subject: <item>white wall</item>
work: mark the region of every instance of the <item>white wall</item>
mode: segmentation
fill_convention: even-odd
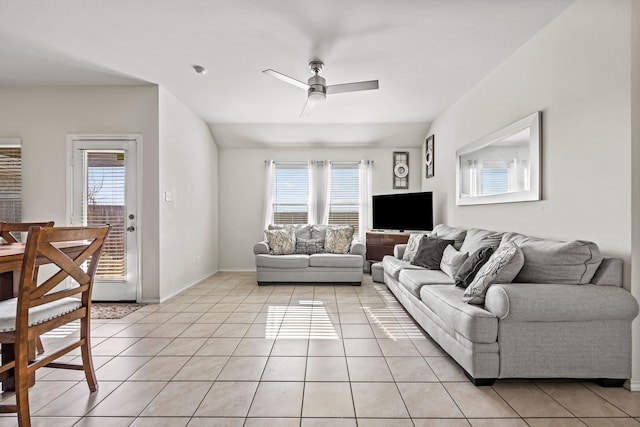
[[[433,190],[444,208],[437,212],[435,220],[459,226],[472,226],[500,230],[512,230],[543,237],[562,239],[584,239],[596,241],[606,255],[622,257],[625,261],[624,287],[631,290],[632,171],[631,146],[631,0],[578,0],[536,35],[433,122],[428,134],[435,134],[437,161],[435,178],[423,181],[422,190]],[[543,200],[535,202],[459,207],[455,205],[455,150],[536,110],[542,110],[542,178]],[[640,379],[640,343],[635,339],[634,378]],[[635,211],[636,218],[640,212],[637,204]],[[640,166],[636,158],[634,166]]]
[[[632,16],[631,65],[632,70],[631,79],[631,117],[632,149],[630,162],[632,166],[632,259],[631,291],[640,302],[640,4],[636,1],[632,6]],[[633,358],[635,362],[633,368],[633,379],[631,386],[633,391],[640,391],[640,339],[635,339],[633,345]],[[633,337],[640,337],[640,317],[635,319],[633,326]]]
[[[428,134],[435,134],[436,148],[436,177],[423,181],[423,190],[434,190],[445,208],[435,220],[452,224],[518,231],[534,235],[564,239],[584,238],[596,241],[608,254],[629,257],[631,166],[630,161],[630,45],[629,0],[598,1],[581,0],[571,6],[433,122]],[[543,201],[535,202],[459,207],[455,205],[455,150],[536,110],[542,110],[543,145],[542,164]]]
[[[378,148],[374,149],[358,148],[312,149],[228,149],[222,148],[220,155],[220,270],[255,270],[255,262],[252,249],[253,245],[264,238],[262,216],[263,215],[265,160],[358,160],[362,159],[373,160],[373,194],[382,194],[396,192],[411,192],[420,191],[420,179],[422,156],[419,148]],[[409,151],[409,190],[393,190],[392,173],[393,160],[392,155],[393,151]]]
[[[160,240],[160,298],[164,299],[218,271],[218,149],[205,122],[196,115],[170,93],[161,87],[159,93],[160,150],[159,154]],[[167,201],[164,197],[167,192],[172,194],[172,201]]]
[[[143,135],[143,174],[142,215],[144,222],[142,230],[142,256],[143,298],[157,298],[158,292],[158,170],[158,90],[156,86],[115,86],[103,87],[76,86],[72,87],[0,87],[0,137],[21,137],[23,141],[23,220],[54,220],[57,225],[65,225],[67,216],[66,157],[66,134],[112,134],[139,133]]]

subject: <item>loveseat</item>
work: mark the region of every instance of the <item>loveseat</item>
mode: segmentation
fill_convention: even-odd
[[[343,253],[327,253],[324,248],[324,242],[330,225],[310,225],[306,224],[288,226],[276,225],[270,225],[268,230],[290,229],[294,231],[296,247],[295,253],[283,255],[279,254],[273,254],[267,240],[257,243],[253,249],[255,257],[258,285],[278,283],[346,283],[359,286],[362,282],[366,248],[364,244],[353,238]]]
[[[465,289],[453,285],[458,276],[453,277],[439,269],[427,269],[402,260],[407,245],[396,245],[393,256],[383,258],[384,282],[415,320],[465,371],[475,385],[489,385],[499,378],[572,378],[599,379],[604,386],[621,386],[631,375],[631,323],[638,313],[638,305],[634,297],[622,287],[622,259],[604,258],[594,243],[585,241],[563,242],[535,238],[515,233],[502,233],[478,229],[462,229],[438,224],[429,236],[448,240],[461,254],[474,253],[483,247],[497,248],[509,242],[516,243],[525,260],[511,283],[490,284],[480,305],[463,302]]]

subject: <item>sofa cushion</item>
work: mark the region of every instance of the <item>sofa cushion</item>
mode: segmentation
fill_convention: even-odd
[[[296,247],[295,254],[310,254],[325,253],[324,243],[325,245],[324,239],[312,239],[296,238]]]
[[[440,269],[452,278],[456,275],[459,269],[466,260],[468,258],[468,254],[465,252],[463,253],[456,250],[453,246],[450,245],[445,248],[442,259],[440,265]]]
[[[412,262],[416,254],[422,238],[426,234],[420,233],[411,233],[405,248],[402,258],[405,261]]]
[[[344,226],[332,226],[328,227],[325,240],[325,249],[327,253],[342,254],[348,254],[350,250],[354,232],[354,227],[350,225]]]
[[[524,256],[524,265],[513,282],[538,283],[581,284],[586,284],[590,282],[603,258],[598,247],[595,243],[581,240],[566,242],[536,238],[516,233],[505,233],[502,241],[513,242],[519,246]]]
[[[295,247],[296,237],[293,228],[285,228],[283,229],[265,230],[265,234],[268,242],[271,254],[276,255],[287,255],[295,253]]]
[[[363,268],[363,257],[359,255],[349,255],[324,253],[322,254],[314,254],[309,256],[309,267],[327,267],[344,268],[342,267],[351,268],[351,267],[358,268]]]
[[[420,287],[427,285],[445,284],[452,285],[454,281],[446,274],[439,270],[432,270],[422,269],[420,270],[404,270],[400,271],[398,280],[401,286],[411,293],[417,298],[420,299]]]
[[[268,227],[269,230],[274,230],[291,228],[295,231],[296,238],[308,239],[312,237],[311,234],[312,226],[307,224],[270,224]]]
[[[470,255],[466,261],[461,265],[454,277],[456,287],[465,288],[469,286],[482,266],[488,261],[493,252],[493,248],[488,246],[479,249]]]
[[[461,335],[475,343],[492,343],[497,340],[498,324],[498,318],[493,314],[479,306],[464,303],[462,299],[464,290],[454,286],[446,285],[435,285],[433,286],[422,286],[420,292],[420,296],[423,303],[448,326]]]
[[[425,268],[414,265],[408,262],[394,257],[395,256],[388,255],[383,258],[382,264],[384,269],[385,274],[391,275],[394,279],[398,280],[399,276],[401,270],[407,269],[416,270],[423,270]]]
[[[327,225],[312,225],[311,228],[311,238],[314,239],[326,239],[326,236],[327,230],[329,226]]]
[[[256,256],[256,266],[259,267],[282,268],[307,268],[309,265],[309,255],[270,255],[260,254]]]
[[[440,265],[445,248],[450,245],[454,245],[454,240],[445,240],[435,237],[425,236],[420,241],[415,257],[411,263],[426,268],[436,270],[440,269]]]
[[[455,249],[460,249],[463,242],[467,233],[467,230],[459,228],[452,227],[442,224],[437,224],[429,235],[433,237],[437,237],[441,239],[450,240],[454,240],[455,242],[453,245]]]
[[[466,252],[470,254],[474,253],[480,248],[488,246],[494,249],[497,249],[501,242],[502,237],[504,233],[500,232],[497,232],[475,228],[468,229],[468,231],[460,249],[461,252]]]
[[[493,253],[489,259],[480,269],[474,279],[465,290],[463,298],[464,302],[472,304],[483,304],[487,290],[501,271],[506,267],[519,250],[517,245],[512,242],[505,242]]]

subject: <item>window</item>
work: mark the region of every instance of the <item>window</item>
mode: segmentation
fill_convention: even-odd
[[[329,201],[329,224],[345,224],[354,226],[355,230],[355,235],[358,235],[359,225],[360,195],[360,180],[359,167],[358,163],[331,163],[331,175]]]
[[[21,140],[18,138],[0,138],[0,220],[8,222],[21,222],[22,218],[22,214],[21,210],[22,206],[22,170],[21,147]]]
[[[267,160],[266,192],[269,197],[265,197],[264,215],[263,219],[266,228],[271,224],[319,224],[352,225],[355,230],[354,235],[362,240],[365,236],[364,232],[370,225],[371,161],[318,161],[282,162]]]
[[[273,181],[273,195],[272,199],[273,211],[273,224],[305,224],[309,222],[309,170],[307,162],[294,163],[276,162]]]

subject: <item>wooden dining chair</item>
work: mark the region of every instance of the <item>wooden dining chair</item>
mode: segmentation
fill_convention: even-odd
[[[9,222],[4,222],[0,223],[0,236],[8,243],[16,243],[19,241],[13,233],[28,232],[30,227],[34,226],[45,227],[54,227],[54,221],[49,221],[47,222],[23,222],[19,223]]]
[[[15,361],[3,360],[0,369],[0,373],[13,368],[15,377],[16,405],[0,405],[0,412],[17,412],[19,427],[30,427],[29,392],[29,376],[42,367],[83,370],[91,393],[98,388],[92,360],[90,336],[91,293],[98,264],[110,226],[98,227],[72,227],[50,228],[33,227],[29,230],[21,272],[18,297],[0,302],[0,345],[14,345]],[[29,346],[38,336],[79,319],[81,332],[75,341],[60,349],[55,349],[38,359],[30,361]],[[54,361],[77,348],[81,350],[82,365]],[[38,280],[39,271],[38,265],[49,264],[55,266],[56,272],[44,280]],[[73,286],[63,289],[54,289],[67,278],[71,278]]]
[[[28,232],[31,226],[48,227],[54,227],[54,221],[49,221],[47,222],[23,222],[19,223],[9,222],[4,222],[0,223],[0,236],[4,239],[6,243],[18,243],[18,238],[12,233],[17,233]],[[39,355],[45,352],[44,347],[41,339],[39,336],[36,340],[36,348]]]

